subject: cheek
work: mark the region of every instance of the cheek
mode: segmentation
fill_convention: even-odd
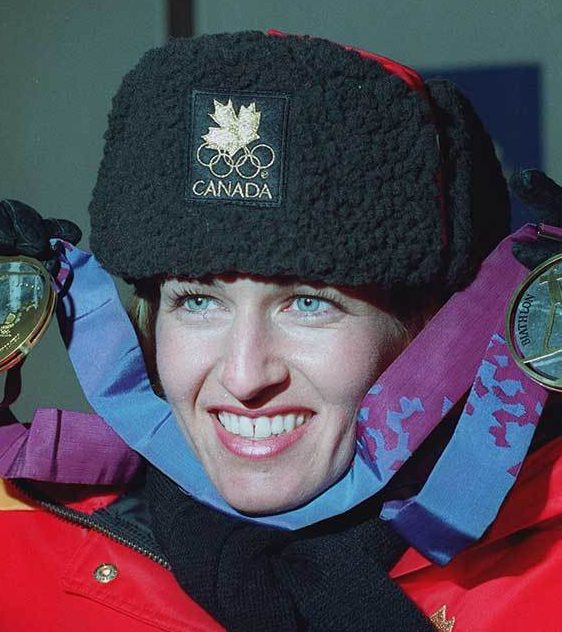
[[[157,318],[155,335],[156,345],[156,362],[159,378],[166,397],[169,402],[189,399],[195,391],[200,380],[200,376],[203,371],[202,360],[205,356],[201,351],[200,345],[191,344],[189,339],[175,321],[172,315],[165,314]]]
[[[386,368],[397,356],[403,347],[397,328],[374,326],[362,328],[354,332],[348,332],[332,346],[315,368],[318,375],[323,375],[322,381],[325,387],[324,391],[334,404],[339,404],[347,410],[356,410],[368,390]]]

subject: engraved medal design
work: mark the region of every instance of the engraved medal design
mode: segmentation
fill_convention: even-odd
[[[37,260],[23,256],[11,257],[1,256],[0,261],[0,371],[4,371],[19,363],[39,340],[49,324],[56,302],[56,296],[51,284],[49,274]]]
[[[562,255],[556,255],[536,268],[517,290],[514,294],[509,307],[507,317],[507,341],[514,358],[520,368],[535,381],[552,390],[562,391]]]

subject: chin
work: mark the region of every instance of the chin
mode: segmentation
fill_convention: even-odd
[[[298,499],[293,498],[289,500],[285,498],[272,497],[263,495],[256,496],[255,494],[250,495],[242,494],[238,490],[232,493],[221,492],[226,502],[240,513],[254,516],[275,514],[291,510],[307,502],[308,498]]]
[[[229,505],[241,513],[253,516],[270,515],[285,512],[299,508],[314,499],[334,483],[337,478],[331,477],[320,484],[315,484],[311,482],[306,486],[304,482],[294,485],[284,484],[274,484],[269,481],[249,481],[245,482],[239,481],[239,485],[225,485],[215,484],[218,490]]]

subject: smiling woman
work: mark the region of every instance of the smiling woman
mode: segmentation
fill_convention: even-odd
[[[210,283],[170,280],[163,283],[155,333],[158,372],[165,396],[210,478],[227,501],[242,512],[274,513],[300,506],[333,484],[347,470],[354,454],[356,417],[362,397],[391,360],[398,354],[405,334],[397,320],[369,301],[367,291],[350,293],[333,287],[320,288],[263,278],[230,276]]]
[[[409,455],[397,450],[409,442],[404,431],[393,448],[395,428],[377,426],[377,406],[369,407],[376,381],[452,291],[470,282],[480,262],[506,231],[508,218],[507,192],[490,140],[467,101],[449,83],[424,83],[414,71],[384,58],[312,38],[245,33],[174,42],[148,54],[124,82],[111,115],[105,153],[91,205],[93,251],[107,269],[134,282],[139,297],[133,311],[152,382],[167,403],[181,435],[158,447],[167,421],[154,420],[147,442],[151,463],[146,490],[154,532],[183,588],[231,630],[354,629],[429,629],[429,624],[378,573],[393,563],[401,549],[386,525],[375,519],[381,500],[375,494]],[[330,568],[353,577],[368,558],[371,566],[360,571],[364,586],[343,599]],[[318,583],[294,577],[293,555],[317,570]],[[230,515],[212,513],[180,492],[181,488]],[[297,531],[245,528],[247,518]],[[369,520],[354,506],[373,496]],[[344,512],[343,523],[312,524]],[[293,591],[303,581],[310,589]],[[312,594],[324,594],[321,606]],[[372,449],[380,432],[385,439]]]
[[[507,189],[491,141],[468,101],[448,82],[422,80],[416,72],[386,58],[314,38],[255,32],[177,40],[147,53],[125,79],[112,105],[103,158],[90,207],[94,257],[61,242],[51,257],[58,256],[62,330],[80,381],[99,416],[67,423],[52,412],[3,453],[7,477],[34,477],[54,483],[46,488],[20,482],[37,510],[4,522],[10,545],[4,571],[24,573],[13,592],[21,603],[45,601],[43,629],[57,629],[70,611],[93,629],[187,629],[249,632],[433,630],[431,619],[444,630],[494,630],[505,615],[512,630],[526,619],[505,608],[496,617],[489,581],[463,577],[465,549],[489,528],[518,474],[544,402],[544,392],[523,375],[508,356],[502,336],[503,309],[525,270],[510,253]],[[8,240],[46,232],[41,217],[15,202],[3,217]],[[133,329],[117,299],[107,271],[134,283]],[[61,556],[78,569],[93,567],[82,584],[74,577],[54,585]],[[440,565],[460,554],[459,566],[414,574],[425,566],[407,542]],[[487,599],[493,606],[482,626],[469,616]],[[456,623],[433,585],[451,597]],[[77,483],[86,503],[69,496],[68,482]],[[84,484],[118,484],[118,491],[88,487]],[[47,597],[35,576],[49,578]],[[19,562],[31,553],[35,571]],[[389,578],[392,571],[414,602]],[[4,627],[18,630],[16,614]],[[478,567],[478,548],[467,553]],[[523,572],[515,565],[506,582]]]

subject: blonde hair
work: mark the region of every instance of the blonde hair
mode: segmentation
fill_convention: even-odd
[[[149,378],[153,389],[156,394],[163,397],[163,390],[158,375],[156,357],[156,342],[155,331],[160,299],[160,280],[136,284],[135,291],[130,300],[127,310],[137,335],[143,354]]]

